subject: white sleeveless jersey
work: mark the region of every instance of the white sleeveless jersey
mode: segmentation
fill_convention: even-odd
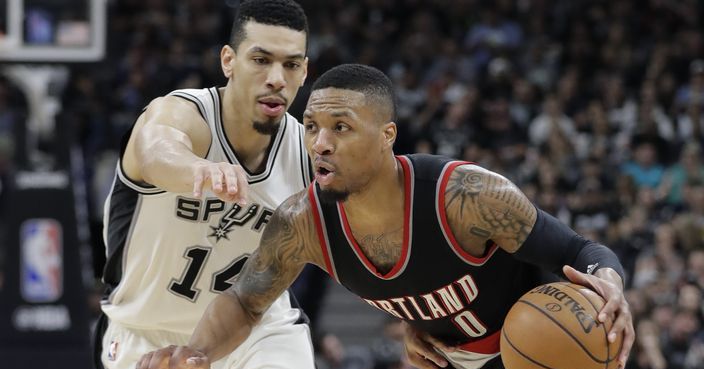
[[[139,329],[153,329],[190,334],[207,306],[218,293],[228,288],[248,256],[258,245],[264,227],[278,205],[291,195],[304,189],[311,181],[310,163],[303,144],[303,126],[287,112],[270,148],[265,171],[255,174],[247,173],[249,185],[248,204],[243,207],[233,203],[225,203],[206,191],[201,199],[193,198],[191,193],[171,193],[129,180],[118,163],[111,194],[106,200],[104,212],[104,237],[107,247],[107,261],[103,279],[111,290],[108,297],[103,302],[102,309],[110,319],[128,327]],[[209,125],[212,137],[211,144],[206,158],[212,161],[239,164],[235,153],[225,137],[221,113],[221,103],[217,88],[178,90],[170,94],[193,102]],[[281,298],[289,298],[285,292]]]

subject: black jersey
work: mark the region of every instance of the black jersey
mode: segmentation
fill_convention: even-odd
[[[520,296],[538,283],[540,272],[537,267],[519,261],[493,243],[487,243],[485,255],[479,258],[468,254],[460,247],[448,225],[444,204],[445,191],[450,174],[457,166],[470,163],[452,160],[438,156],[416,154],[396,157],[403,168],[405,179],[404,231],[402,253],[396,265],[386,274],[379,273],[357,244],[350,229],[342,203],[324,205],[318,201],[319,186],[309,188],[309,194],[328,273],[341,284],[373,306],[411,324],[448,344],[473,352],[491,354],[499,352],[499,333],[508,310]]]

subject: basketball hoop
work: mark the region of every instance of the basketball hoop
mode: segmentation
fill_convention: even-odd
[[[58,2],[45,0],[0,0],[0,7],[4,3],[5,7],[0,14],[5,16],[0,22],[6,29],[0,31],[0,62],[45,62],[49,63],[70,62],[93,62],[102,59],[105,53],[107,0],[63,0]],[[63,13],[69,14],[64,16],[56,15]]]

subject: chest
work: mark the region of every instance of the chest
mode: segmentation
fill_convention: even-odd
[[[352,232],[355,240],[361,251],[380,273],[387,273],[397,262],[400,259],[403,247],[403,228],[402,226],[392,230],[380,232],[363,232],[365,231]]]

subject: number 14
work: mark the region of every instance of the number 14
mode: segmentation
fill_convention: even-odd
[[[194,246],[186,250],[184,257],[188,259],[188,265],[179,280],[172,279],[168,288],[172,292],[179,296],[194,302],[200,293],[200,289],[194,287],[201,275],[204,266],[212,249],[211,247]],[[216,292],[222,292],[229,288],[232,284],[230,281],[240,272],[249,255],[243,255],[236,259],[223,269],[213,274],[211,285],[211,291]]]

